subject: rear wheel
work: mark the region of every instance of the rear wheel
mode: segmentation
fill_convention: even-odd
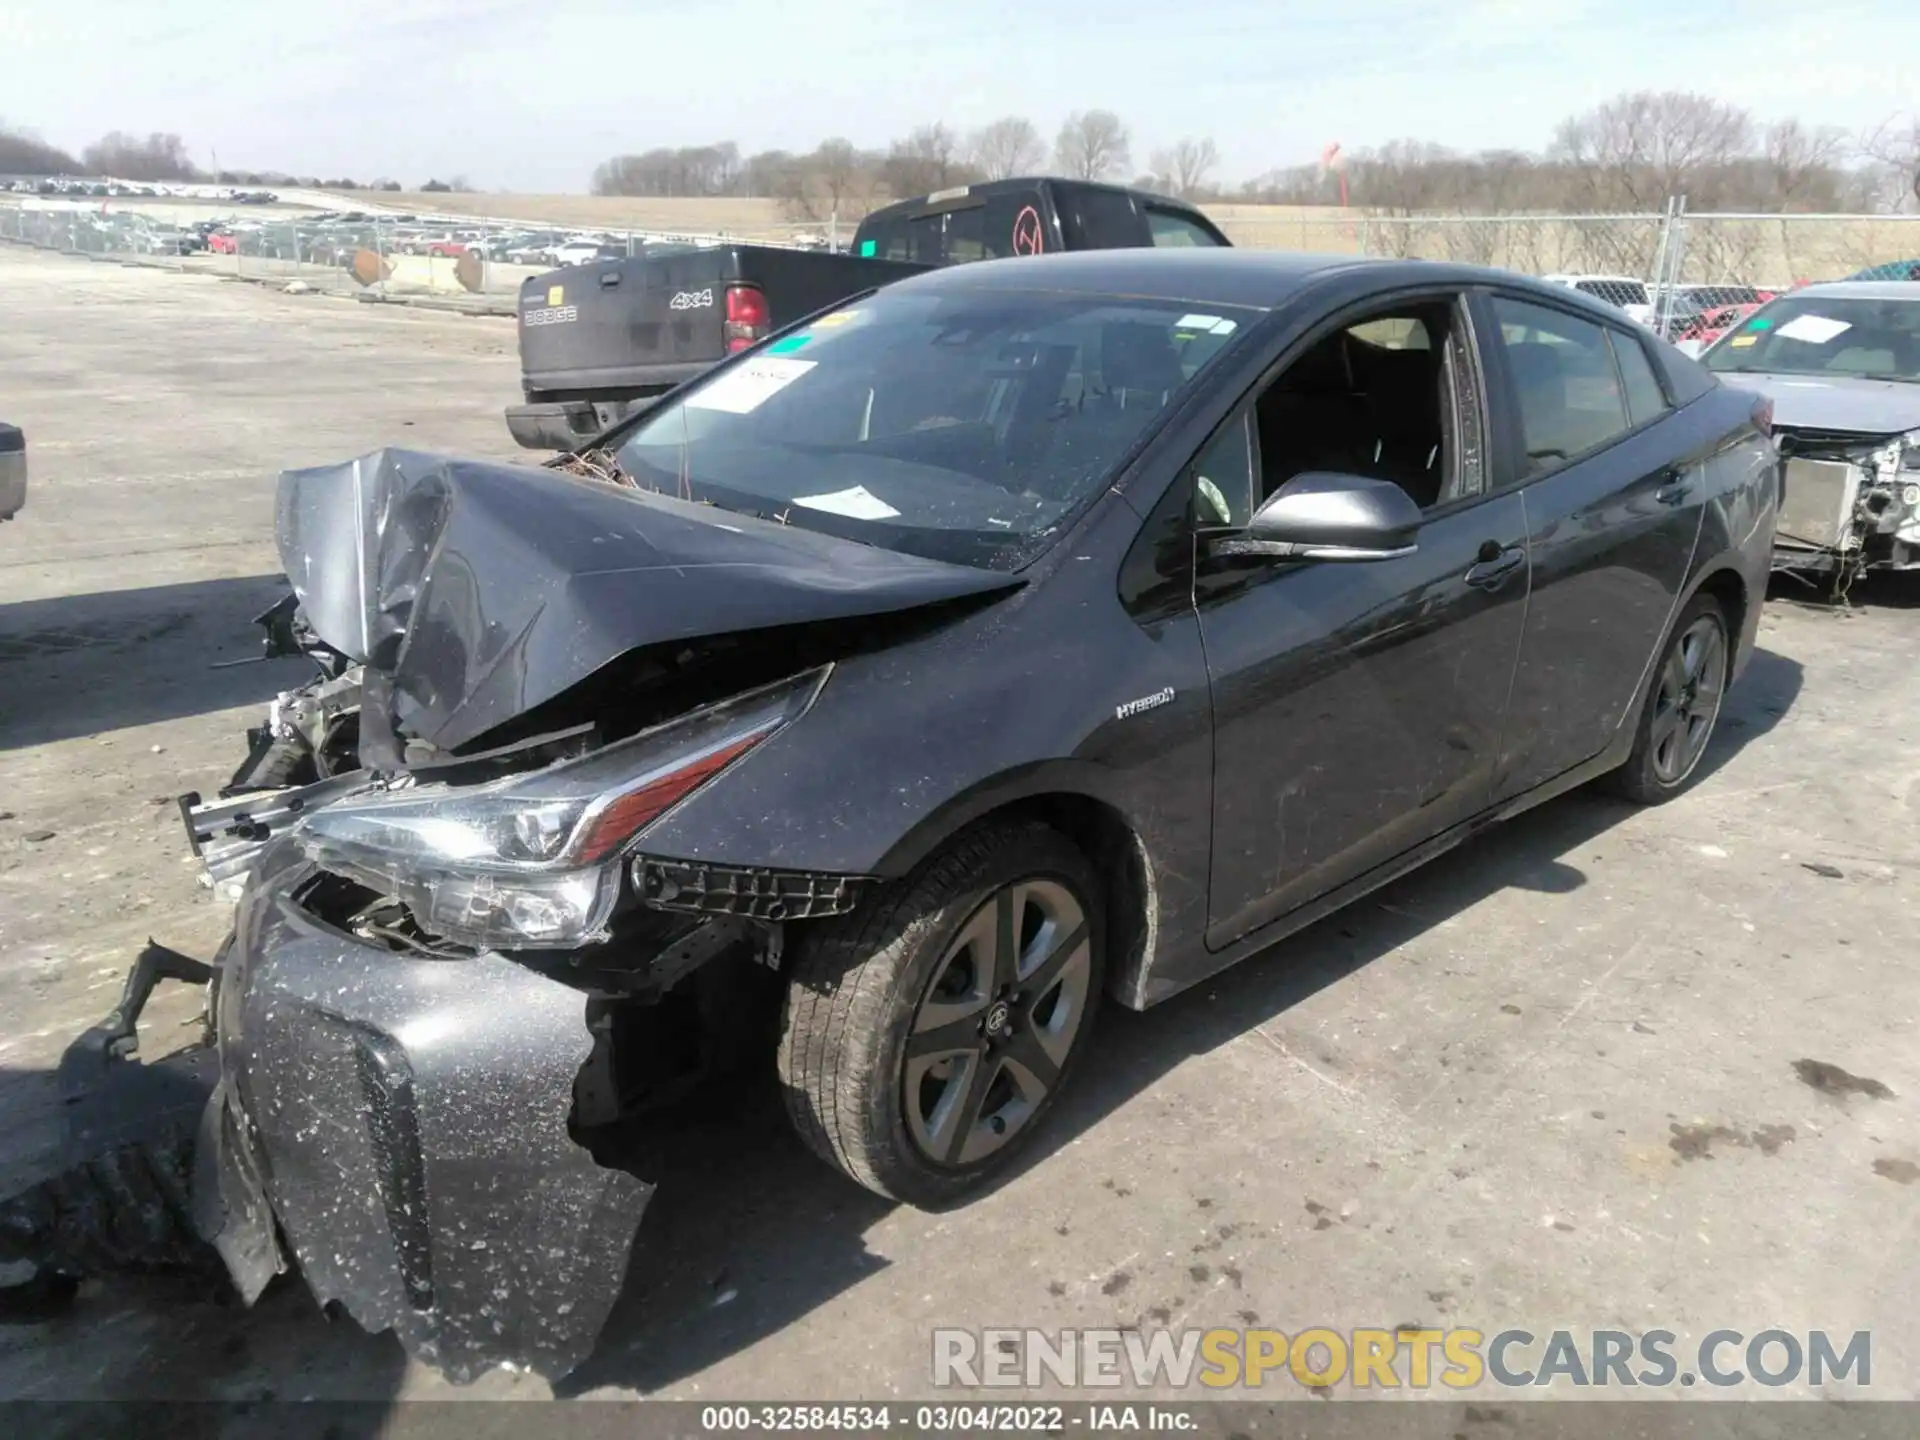
[[[1616,791],[1641,804],[1658,804],[1684,791],[1694,779],[1717,724],[1730,671],[1731,648],[1724,610],[1712,595],[1698,595],[1682,613],[1662,655],[1639,721],[1634,746],[1626,763],[1613,775]]]
[[[870,1190],[911,1203],[936,1206],[977,1187],[1005,1168],[1039,1127],[1088,1042],[1101,991],[1103,954],[1096,885],[1089,863],[1065,837],[1038,823],[991,824],[964,835],[858,910],[812,928],[801,943],[789,984],[779,1061],[791,1119],[811,1148]]]

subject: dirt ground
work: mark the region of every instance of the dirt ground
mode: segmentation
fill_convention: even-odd
[[[1852,616],[1777,596],[1698,789],[1674,805],[1642,812],[1583,791],[1539,809],[1233,971],[1145,1015],[1108,1009],[1097,1048],[1027,1168],[977,1203],[939,1216],[888,1205],[819,1166],[786,1131],[773,1095],[753,1089],[666,1128],[663,1177],[610,1326],[561,1395],[841,1399],[928,1395],[932,1326],[1406,1326],[1674,1329],[1684,1345],[1715,1329],[1873,1332],[1872,1395],[1920,1397],[1920,1008],[1919,829],[1920,583],[1863,586]],[[0,531],[0,1178],[27,1162],[53,1116],[48,1074],[69,1035],[107,1010],[123,969],[147,936],[209,955],[224,919],[194,883],[172,797],[221,784],[263,702],[299,672],[283,662],[217,667],[255,653],[251,617],[278,593],[271,524],[274,471],[397,444],[513,455],[499,412],[517,393],[507,322],[400,311],[0,247],[0,414],[30,436],[29,507]],[[90,1285],[59,1320],[0,1327],[0,1396],[395,1397],[449,1393],[391,1340],[321,1316],[297,1283],[282,1283],[250,1314],[166,1281]],[[176,989],[149,1013],[144,1048],[161,1054],[183,1036],[193,997]],[[495,1371],[463,1395],[547,1397],[538,1379]]]

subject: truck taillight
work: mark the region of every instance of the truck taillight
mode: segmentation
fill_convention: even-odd
[[[1774,404],[1772,398],[1763,396],[1756,401],[1751,412],[1753,423],[1762,436],[1770,438],[1773,426]]]
[[[725,290],[725,321],[723,327],[727,353],[734,353],[747,349],[764,337],[770,327],[770,313],[764,293],[756,287],[745,285],[732,285]]]

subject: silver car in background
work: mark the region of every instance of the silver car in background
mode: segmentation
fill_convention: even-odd
[[[1785,460],[1773,569],[1827,575],[1839,594],[1864,570],[1920,570],[1920,283],[1889,281],[1832,283],[1805,287],[1768,303],[1721,337],[1699,358],[1726,383],[1760,392],[1773,402],[1773,433]]]

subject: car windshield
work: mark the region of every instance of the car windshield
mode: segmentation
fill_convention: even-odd
[[[1254,317],[1245,309],[1097,295],[993,290],[948,296],[886,290],[841,308],[717,371],[650,413],[617,451],[620,467],[642,487],[894,550],[989,568],[1014,569],[1035,556],[1158,420],[1175,397]]]
[[[1762,307],[1701,357],[1709,369],[1724,373],[1770,373],[1860,377],[1920,383],[1920,295],[1912,300],[1832,296],[1786,296]]]

